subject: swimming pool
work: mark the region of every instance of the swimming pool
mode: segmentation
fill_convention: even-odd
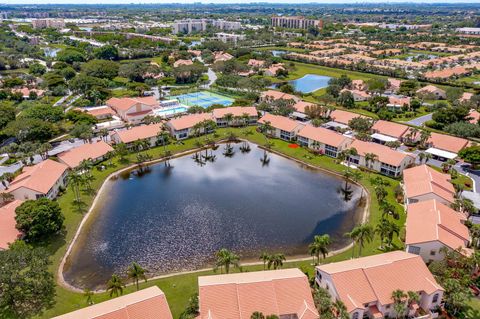
[[[188,109],[185,107],[181,106],[181,107],[170,108],[166,109],[158,109],[154,111],[154,114],[158,116],[167,117],[171,117],[178,114],[185,113],[186,113]]]
[[[228,97],[206,91],[199,91],[201,92],[190,93],[169,97],[172,99],[176,99],[182,104],[190,106],[199,106],[205,108],[207,108],[215,104],[217,104],[225,106],[229,106],[233,104],[234,100]]]

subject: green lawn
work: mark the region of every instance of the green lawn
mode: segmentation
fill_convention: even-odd
[[[82,194],[82,200],[85,205],[81,213],[73,204],[74,194],[70,186],[58,200],[65,217],[65,232],[63,236],[54,239],[46,246],[52,254],[52,271],[56,272],[64,255],[68,245],[72,240],[78,226],[82,219],[84,213],[92,203],[94,195]],[[141,284],[142,288],[153,285],[157,285],[165,292],[174,317],[178,318],[185,307],[190,296],[197,291],[197,277],[201,275],[212,274],[212,270],[205,272],[180,275],[154,280]],[[271,140],[273,150],[315,166],[342,174],[346,168],[328,157],[313,155],[303,148],[288,148],[289,143],[279,140]],[[56,305],[37,318],[47,318],[75,310],[86,306],[85,299],[82,294],[73,292],[57,286]],[[227,132],[234,132],[238,136],[260,145],[265,144],[265,138],[253,128],[245,129],[218,129],[216,133],[209,137],[219,140],[224,139]],[[120,163],[118,157],[112,160],[114,166],[102,171],[94,169],[92,173],[96,178],[92,185],[94,189],[98,190],[103,182],[111,173],[129,165],[125,163]],[[188,139],[182,144],[170,144],[167,148],[174,153],[178,153],[196,148],[196,139]],[[370,198],[369,223],[375,226],[380,219],[381,215],[376,199]],[[399,185],[399,181],[382,176],[386,180],[390,181],[388,201],[395,204],[399,211],[403,211],[402,206],[394,200],[394,188]],[[369,255],[381,252],[378,248],[380,244],[379,237],[364,247],[361,255]],[[374,188],[370,181],[370,177],[378,176],[374,174],[362,173],[362,178],[359,182],[363,184],[368,193],[365,195],[373,194]],[[310,260],[299,262],[287,262],[284,267],[301,267],[313,274],[313,268]],[[327,262],[349,259],[353,253],[351,249],[338,255],[328,258]],[[155,158],[163,157],[163,147],[157,147],[146,151]],[[94,295],[94,300],[96,303],[109,299],[105,292]],[[260,270],[262,266],[250,266],[242,268],[245,271]],[[403,227],[406,215],[402,213],[398,224]],[[396,239],[395,244],[399,249],[403,246],[399,239]],[[134,291],[134,287],[130,286],[125,289],[125,293]],[[131,154],[127,158],[133,162],[136,154]],[[204,140],[205,136],[199,139]]]

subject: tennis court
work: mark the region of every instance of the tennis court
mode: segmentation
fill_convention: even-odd
[[[201,92],[190,93],[169,97],[172,99],[176,99],[182,104],[190,106],[199,106],[205,108],[207,108],[215,104],[219,104],[224,106],[228,106],[233,104],[234,100],[228,97],[206,91],[199,91]]]

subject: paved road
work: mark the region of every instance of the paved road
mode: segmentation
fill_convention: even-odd
[[[431,120],[432,118],[432,113],[425,115],[411,120],[406,122],[408,124],[417,126],[421,127],[427,121]]]
[[[207,72],[208,78],[209,78],[209,82],[204,86],[205,89],[209,89],[212,84],[217,80],[217,76],[214,71],[213,71],[210,67]]]

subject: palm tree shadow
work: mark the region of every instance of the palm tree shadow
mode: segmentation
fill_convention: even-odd
[[[81,200],[78,201],[76,200],[72,203],[73,209],[73,210],[77,212],[78,213],[83,213],[85,212],[88,205],[83,201]]]

